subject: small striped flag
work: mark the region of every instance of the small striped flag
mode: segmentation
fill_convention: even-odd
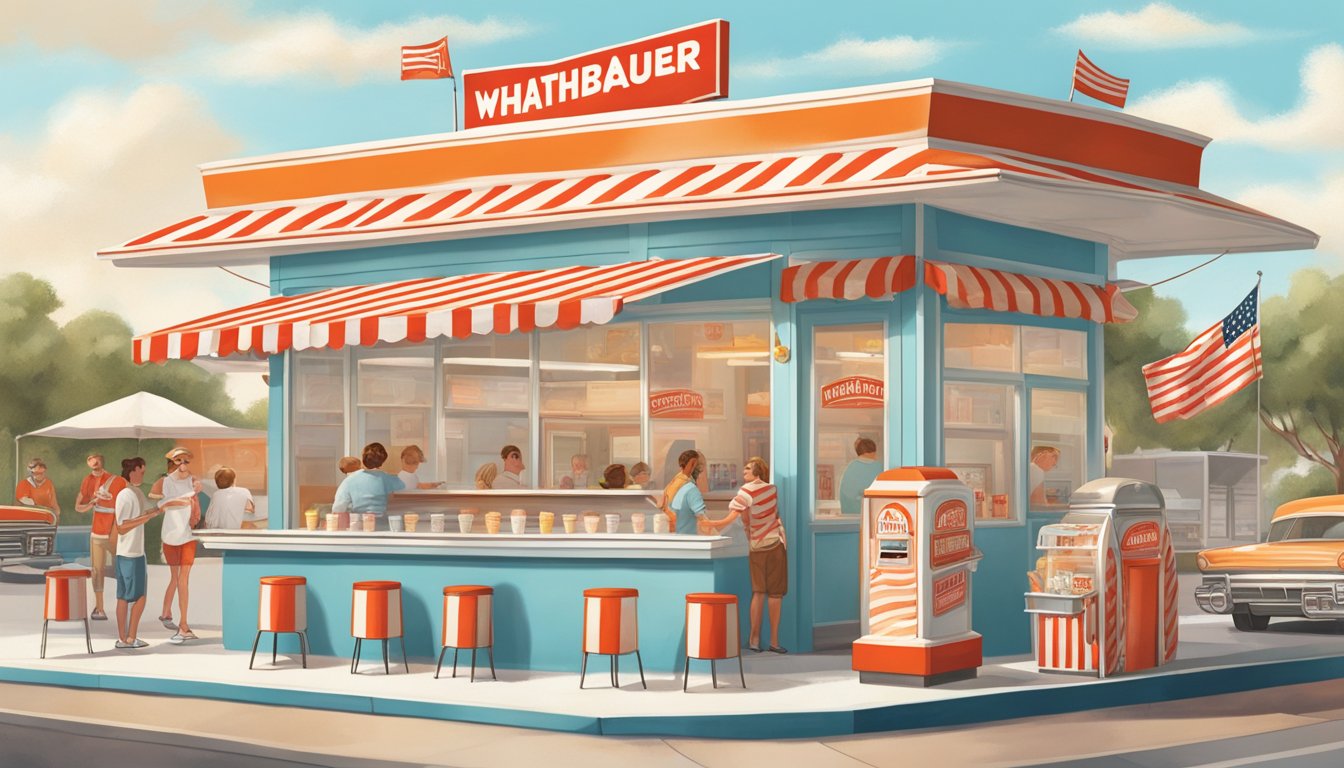
[[[1114,77],[1098,67],[1079,50],[1076,61],[1073,77],[1073,88],[1077,91],[1096,99],[1123,109],[1126,99],[1130,81],[1126,79]]]
[[[1196,337],[1184,351],[1142,367],[1154,418],[1160,423],[1178,419],[1187,419],[1221,402],[1263,375],[1257,310],[1258,285],[1229,315]]]
[[[415,46],[402,46],[401,51],[401,80],[454,78],[447,43],[447,36],[430,44]]]

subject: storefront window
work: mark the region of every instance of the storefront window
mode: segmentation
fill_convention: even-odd
[[[293,509],[290,525],[301,523],[302,511],[315,504],[330,503],[341,478],[337,463],[345,451],[346,407],[344,373],[345,354],[338,351],[314,350],[292,356],[291,451],[294,463],[294,484],[297,491],[297,505]]]
[[[973,489],[975,500],[977,521],[1016,521],[1020,519],[1015,500],[1015,478],[1018,464],[1015,443],[1018,388],[1012,385],[960,383],[948,383],[944,387],[945,464]]]
[[[1087,336],[1086,332],[1032,327],[1022,327],[1021,336],[1024,372],[1028,374],[1083,379],[1087,378],[1086,352],[1087,346]]]
[[[652,472],[648,487],[663,487],[678,472],[678,456],[692,447],[705,455],[708,493],[728,496],[741,485],[741,470],[746,460],[757,455],[769,462],[770,371],[769,324],[765,321],[684,323],[649,324],[649,368],[648,407],[651,436],[651,458],[638,459],[649,462]]]
[[[971,324],[947,324],[944,331],[945,366],[951,368],[1009,372],[1021,372],[1019,328],[1013,325]]]
[[[1061,508],[1067,505],[1070,494],[1085,481],[1086,463],[1086,396],[1084,392],[1054,390],[1037,387],[1031,390],[1031,446],[1028,471],[1028,498],[1031,509]]]
[[[885,465],[886,381],[886,359],[885,328],[882,323],[818,327],[813,334],[812,402],[815,464],[815,517],[858,515],[863,492]]]
[[[542,333],[540,348],[540,411],[542,451],[536,470],[542,488],[598,487],[604,467],[612,463],[633,464],[641,460],[642,437],[640,429],[641,409],[640,324],[627,323]]]
[[[383,348],[363,348],[356,350],[356,393],[357,405],[356,452],[370,442],[380,442],[387,450],[389,457],[381,469],[394,474],[401,470],[401,452],[409,446],[417,446],[427,455],[427,467],[436,467],[430,432],[434,385],[433,345],[406,345]]]
[[[520,448],[526,467],[521,476],[525,487],[535,487],[536,463],[531,455],[531,337],[525,334],[510,334],[501,336],[474,336],[465,340],[445,341],[443,347],[443,395],[444,415],[441,440],[444,473],[441,478],[429,478],[421,471],[421,480],[443,480],[448,488],[474,488],[477,471],[487,463],[495,463],[497,472],[503,472],[500,449],[507,444]]]

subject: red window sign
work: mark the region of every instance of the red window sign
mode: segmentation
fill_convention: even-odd
[[[934,531],[963,530],[967,528],[968,520],[967,508],[964,502],[960,500],[949,500],[940,505],[935,514]]]
[[[900,504],[891,503],[885,506],[878,512],[876,524],[878,536],[903,535],[909,535],[912,527],[909,512]]]
[[[943,614],[965,603],[967,595],[967,578],[965,570],[960,570],[943,578],[935,580],[933,584],[933,612],[935,616]]]
[[[972,549],[972,539],[969,531],[961,531],[947,533],[935,534],[930,537],[930,565],[934,568],[957,562],[971,555]]]
[[[465,111],[464,125],[468,128],[688,103],[726,97],[728,93],[728,22],[720,19],[593,51],[557,61],[463,72]]]
[[[821,404],[823,408],[852,409],[881,408],[884,403],[884,385],[881,380],[866,376],[851,376],[832,382],[821,387]]]
[[[651,418],[672,419],[691,419],[698,420],[704,418],[704,399],[700,393],[687,389],[676,389],[651,393],[649,399],[649,414]]]
[[[1133,525],[1127,530],[1122,540],[1121,547],[1122,555],[1147,550],[1157,550],[1160,538],[1160,529],[1158,523],[1153,521],[1144,521]]]

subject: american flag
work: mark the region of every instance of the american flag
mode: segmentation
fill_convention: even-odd
[[[1258,285],[1229,315],[1196,337],[1184,351],[1159,361],[1146,365],[1142,368],[1154,417],[1160,423],[1178,419],[1187,419],[1217,404],[1262,376],[1261,351],[1257,313]]]
[[[401,51],[401,80],[453,78],[447,43],[447,36],[433,43],[417,46],[402,46]]]
[[[1079,50],[1076,61],[1073,77],[1073,88],[1079,92],[1101,101],[1123,109],[1126,99],[1130,80],[1114,77],[1098,67]]]

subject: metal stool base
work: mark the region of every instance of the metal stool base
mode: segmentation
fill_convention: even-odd
[[[263,632],[270,632],[273,636],[272,665],[277,664],[278,640],[278,635],[283,633],[286,634],[292,633],[298,635],[300,641],[301,651],[301,662],[303,668],[307,668],[306,660],[308,649],[308,645],[306,637],[306,631],[299,631],[273,632],[266,630],[258,630],[255,638],[250,660],[249,665],[249,669],[253,669],[258,645]]]
[[[610,668],[610,677],[613,688],[620,689],[619,680],[619,656],[622,654],[595,654],[597,653],[584,651],[581,668],[580,690],[584,688],[584,682],[586,675],[586,666],[588,657],[590,653],[597,655],[608,655],[611,663]],[[642,665],[642,658],[638,649],[632,651],[636,656],[640,674],[641,683],[643,688],[647,690],[647,686]]]
[[[683,692],[688,692],[689,664],[691,657],[687,656],[685,662],[683,673]],[[713,687],[717,690],[717,676],[715,662],[719,659],[708,659],[711,664],[711,675]],[[746,689],[742,658],[740,654],[736,657],[739,664],[739,674],[742,688]]]
[[[351,674],[356,674],[357,672],[362,642],[362,638],[356,638],[355,646],[351,662]],[[381,640],[382,644],[382,653],[385,669],[385,674],[390,674],[389,657],[389,642],[391,638],[385,638]],[[406,655],[403,635],[397,637],[400,641],[404,667],[406,672],[409,673],[409,667]]]
[[[452,677],[457,677],[458,656],[459,652],[466,649],[450,646],[442,646],[439,656],[434,679],[439,679],[444,656],[448,648],[454,650]],[[488,652],[492,680],[497,680],[493,657],[493,645],[485,646]],[[477,647],[472,647],[472,663],[470,677],[471,682],[475,681]]]
[[[44,619],[42,633],[40,654],[40,658],[44,659],[47,643],[49,619]],[[86,638],[86,646],[88,654],[93,655],[93,650],[91,644],[91,638],[89,625],[87,616],[81,621],[83,621]]]

